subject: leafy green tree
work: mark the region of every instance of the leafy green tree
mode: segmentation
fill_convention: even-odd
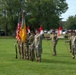
[[[59,21],[62,20],[58,17],[60,17],[62,13],[66,12],[67,8],[68,9],[67,5],[66,0],[0,0],[0,12],[4,13],[3,12],[3,10],[7,11],[7,15],[6,13],[7,16],[1,16],[0,18],[1,22],[0,20],[0,26],[3,27],[6,32],[7,32],[8,30],[9,34],[14,33],[17,25],[18,16],[20,15],[21,17],[22,10],[25,10],[25,18],[27,25],[31,26],[31,28],[37,28],[41,25],[45,28],[43,29],[57,28],[59,25]]]
[[[2,16],[0,18],[1,22],[0,22],[2,27],[3,27],[6,33],[8,32],[8,34],[14,33],[16,28],[19,14],[21,15],[22,11],[23,8],[24,10],[24,4],[23,6],[22,1],[18,0],[0,0],[0,6],[1,4],[0,9],[0,10],[2,14]],[[7,13],[5,12],[3,11],[7,11]],[[4,12],[4,17],[3,15]]]
[[[60,18],[59,18],[62,13],[66,12],[67,8],[68,8],[67,5],[66,0],[28,0],[26,4],[27,6],[26,10],[28,14],[29,12],[29,15],[27,15],[28,20],[28,24],[33,26],[34,27],[39,27],[41,25],[45,28],[43,29],[56,28],[60,25],[59,24]]]
[[[65,28],[70,29],[76,29],[76,15],[74,16],[70,16],[67,20],[65,24]]]

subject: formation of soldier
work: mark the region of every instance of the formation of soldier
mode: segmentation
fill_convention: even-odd
[[[18,46],[19,51],[20,59],[25,59],[33,61],[41,62],[41,58],[42,52],[43,51],[42,48],[42,43],[43,35],[39,33],[41,32],[37,29],[36,31],[35,29],[35,34],[32,30],[30,34],[31,35],[27,34],[27,40],[26,41],[22,43],[21,41],[17,41],[17,46],[15,44],[16,54],[16,58],[18,58],[18,54],[17,49]],[[72,52],[72,58],[74,59],[75,58],[76,50],[76,34],[73,32],[69,34],[68,39],[66,42],[69,42],[70,52],[71,54]],[[50,36],[52,43],[53,55],[56,56],[57,54],[56,47],[58,40],[58,38],[57,33],[56,33],[53,31],[51,36]]]
[[[15,45],[16,53],[16,58],[18,58],[17,46],[16,48],[17,45],[19,50],[20,59],[25,59],[33,61],[36,60],[37,62],[41,62],[42,48],[42,39],[43,37],[41,33],[40,35],[40,31],[38,28],[36,31],[35,29],[35,34],[32,30],[30,34],[27,34],[27,40],[26,41],[22,43],[21,41],[17,41],[17,44]]]

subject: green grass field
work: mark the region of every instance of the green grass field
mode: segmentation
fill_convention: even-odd
[[[3,39],[5,38],[1,39],[0,37],[0,75],[76,75],[76,59],[72,59],[71,53],[69,51],[69,46],[66,42],[65,44],[65,40],[59,40],[58,44],[57,45],[57,56],[52,56],[52,47],[51,42],[50,40],[46,41],[48,40],[43,40],[43,48],[42,61],[41,63],[34,61],[34,62],[26,60],[22,60],[18,58],[19,59],[15,59],[15,49],[14,47],[15,39],[11,38],[13,39],[7,39],[9,38]]]

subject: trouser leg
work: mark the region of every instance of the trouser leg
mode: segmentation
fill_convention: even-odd
[[[75,59],[75,49],[73,47],[72,52],[72,58]]]
[[[41,53],[39,49],[36,53],[36,60],[37,62],[41,62]]]
[[[53,55],[56,56],[56,45],[54,45],[53,48]]]

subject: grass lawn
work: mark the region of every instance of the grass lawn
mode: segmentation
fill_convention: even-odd
[[[18,58],[19,59],[15,59],[15,49],[14,47],[15,39],[11,38],[13,39],[7,39],[9,38],[3,39],[5,38],[1,39],[0,37],[0,75],[76,75],[76,59],[72,59],[71,53],[69,51],[69,44],[64,42],[66,41],[64,40],[59,40],[59,41],[57,45],[57,56],[52,56],[52,47],[51,42],[50,40],[46,41],[48,40],[43,40],[43,48],[42,61],[41,63],[34,61],[34,62],[26,60],[22,60]]]

